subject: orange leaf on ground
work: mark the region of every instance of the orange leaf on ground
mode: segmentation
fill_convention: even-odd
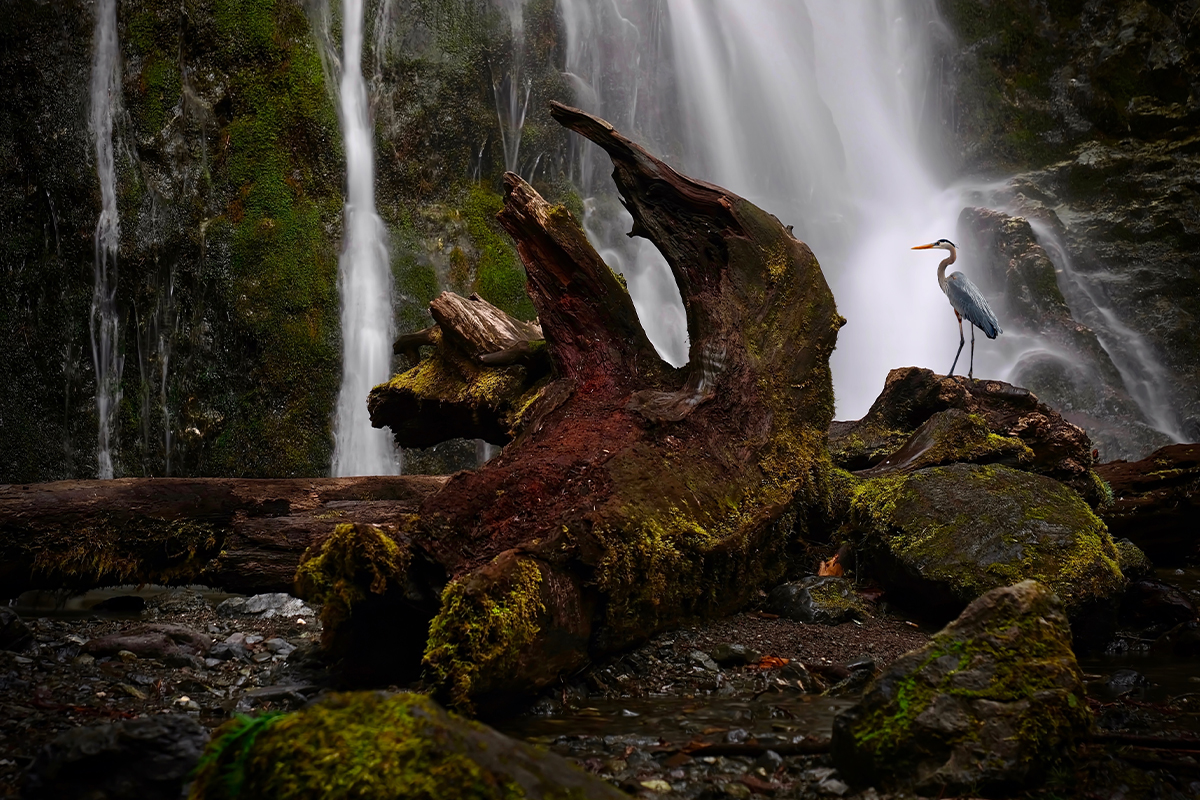
[[[763,656],[757,664],[752,667],[763,670],[776,669],[782,667],[790,663],[790,659],[772,656]]]
[[[844,574],[844,570],[840,562],[839,554],[835,553],[829,560],[820,562],[818,570],[818,576],[830,576],[839,577]]]

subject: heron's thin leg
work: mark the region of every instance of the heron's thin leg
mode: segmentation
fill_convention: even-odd
[[[962,318],[956,311],[956,315],[958,318],[958,322],[960,330],[960,344],[953,363],[947,376],[948,377],[953,377],[953,372],[959,358],[965,342],[962,326]]]
[[[972,335],[971,342],[970,367],[969,368],[969,379],[973,380],[973,353],[975,341],[975,337],[974,332],[975,328],[974,324],[971,324]]]

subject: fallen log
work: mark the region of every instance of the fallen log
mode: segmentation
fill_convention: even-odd
[[[1114,538],[1129,538],[1160,566],[1182,566],[1193,562],[1200,554],[1200,538],[1195,520],[1200,519],[1200,444],[1178,444],[1161,448],[1143,460],[1135,462],[1115,461],[1099,465],[1094,469],[1111,487],[1112,503],[1100,512]]]
[[[306,548],[328,536],[339,522],[359,522],[393,526],[398,516],[415,511],[421,501],[445,484],[442,477],[385,477],[289,479],[160,478],[63,481],[49,483],[0,485],[0,586],[6,599],[29,589],[85,589],[123,583],[204,584],[244,593],[292,591],[296,567]]]
[[[771,215],[726,190],[679,174],[600,119],[554,103],[552,117],[605,149],[613,160],[615,182],[633,219],[633,234],[652,240],[668,262],[685,304],[690,338],[689,364],[677,370],[661,360],[642,329],[628,292],[588,242],[580,223],[563,207],[550,205],[516,174],[505,174],[505,205],[498,218],[517,243],[554,372],[523,411],[521,428],[511,444],[480,470],[456,474],[395,537],[348,527],[306,556],[298,577],[307,597],[327,603],[327,646],[357,681],[383,681],[418,664],[440,695],[459,708],[500,703],[547,683],[599,656],[638,642],[686,617],[730,613],[786,574],[802,537],[829,516],[830,463],[824,437],[834,410],[828,359],[843,323],[814,255]],[[376,643],[402,636],[398,620],[416,617],[414,603],[432,588],[442,589],[426,639],[414,640],[406,657],[371,658]],[[428,576],[423,563],[440,567]]]

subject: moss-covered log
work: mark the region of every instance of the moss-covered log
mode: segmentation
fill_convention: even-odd
[[[407,356],[414,367],[372,390],[367,403],[373,426],[391,428],[398,445],[406,447],[426,447],[455,438],[479,438],[498,445],[506,444],[520,426],[521,412],[548,375],[550,367],[540,326],[516,319],[474,294],[468,298],[446,291],[428,304],[436,325],[398,338],[393,351]],[[420,359],[421,347],[433,347],[430,356]]]
[[[296,568],[305,549],[329,536],[338,521],[383,524],[417,508],[420,502],[443,485],[444,477],[368,477],[327,479],[125,479],[0,486],[0,598],[12,597],[27,589],[82,589],[124,583],[203,583],[242,592],[291,591]]]
[[[633,234],[650,239],[665,256],[681,292],[690,333],[690,363],[677,370],[661,360],[645,335],[628,292],[588,242],[581,225],[566,208],[551,206],[517,175],[507,174],[501,223],[516,241],[553,367],[551,379],[523,411],[523,429],[503,453],[478,471],[458,474],[424,504],[403,538],[448,576],[423,654],[424,672],[457,707],[490,702],[545,684],[599,655],[633,644],[687,616],[722,614],[736,608],[786,574],[797,537],[827,517],[831,466],[824,438],[834,406],[828,359],[843,321],[813,253],[771,215],[726,190],[681,175],[594,116],[554,104],[553,118],[604,148],[612,159],[616,184],[633,219]],[[381,621],[369,633],[376,640],[389,637],[388,616],[378,610],[388,593],[402,603],[399,578],[349,610],[351,623],[361,607]],[[420,583],[422,569],[412,567],[404,580]],[[395,660],[378,665],[395,672]]]

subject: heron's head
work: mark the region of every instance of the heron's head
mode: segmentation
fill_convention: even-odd
[[[914,250],[935,249],[941,249],[952,252],[955,251],[956,247],[952,242],[943,238],[931,243],[917,246],[910,248]]]

